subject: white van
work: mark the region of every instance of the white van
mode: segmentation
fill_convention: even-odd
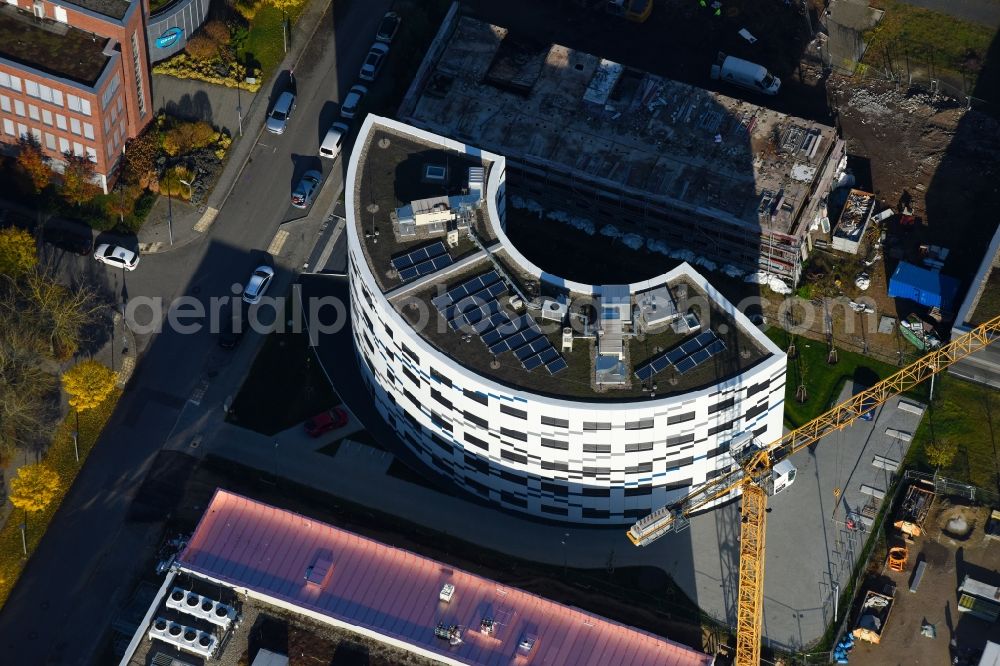
[[[718,63],[712,66],[711,75],[713,79],[726,81],[767,95],[777,95],[781,84],[781,80],[770,73],[765,67],[752,62],[720,53]]]
[[[320,147],[319,152],[320,156],[329,159],[336,159],[339,155],[342,149],[343,144],[347,136],[349,128],[345,123],[337,122],[332,124],[325,137]]]

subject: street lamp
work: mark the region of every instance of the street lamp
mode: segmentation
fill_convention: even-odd
[[[192,197],[192,183],[188,181],[183,179],[179,179],[179,182],[184,185],[188,187],[188,200],[190,201]]]
[[[170,169],[169,165],[166,170],[166,185],[168,200],[168,232],[169,242],[171,246],[173,245],[172,222],[172,199],[171,192]]]
[[[245,79],[246,70],[241,61],[239,55],[239,44],[237,43],[234,49],[235,69],[234,74],[236,79],[237,99],[237,107],[238,125],[240,137],[243,137],[242,118],[241,93],[241,79]]]

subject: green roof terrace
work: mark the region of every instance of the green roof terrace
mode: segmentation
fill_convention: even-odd
[[[31,14],[9,5],[0,7],[0,57],[43,72],[89,86],[95,85],[110,59],[104,52],[108,39],[57,22],[37,19]]]

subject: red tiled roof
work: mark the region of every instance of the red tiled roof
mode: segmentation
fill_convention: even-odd
[[[713,657],[651,634],[537,596],[299,515],[218,489],[178,562],[182,568],[322,615],[430,651],[460,663],[497,665],[504,664],[672,666],[710,666]],[[434,628],[442,622],[461,626],[462,643],[456,646],[434,636]],[[480,633],[480,621],[487,616],[494,618],[497,627],[493,637]],[[446,582],[456,586],[450,603],[439,602],[439,593]],[[525,654],[517,645],[528,633],[537,637],[533,649]]]

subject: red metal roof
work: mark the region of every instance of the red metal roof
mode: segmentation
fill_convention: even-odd
[[[709,666],[714,660],[711,656],[651,634],[537,596],[299,515],[218,489],[178,562],[183,569],[298,606],[347,624],[364,628],[462,663],[497,665],[506,664],[672,666]],[[462,642],[456,646],[434,636],[434,628],[440,623],[460,625]],[[494,617],[497,629],[492,637],[479,632],[483,617]],[[439,602],[439,593],[446,582],[456,586],[450,603]],[[537,637],[530,653],[519,649],[517,644],[528,634]]]

